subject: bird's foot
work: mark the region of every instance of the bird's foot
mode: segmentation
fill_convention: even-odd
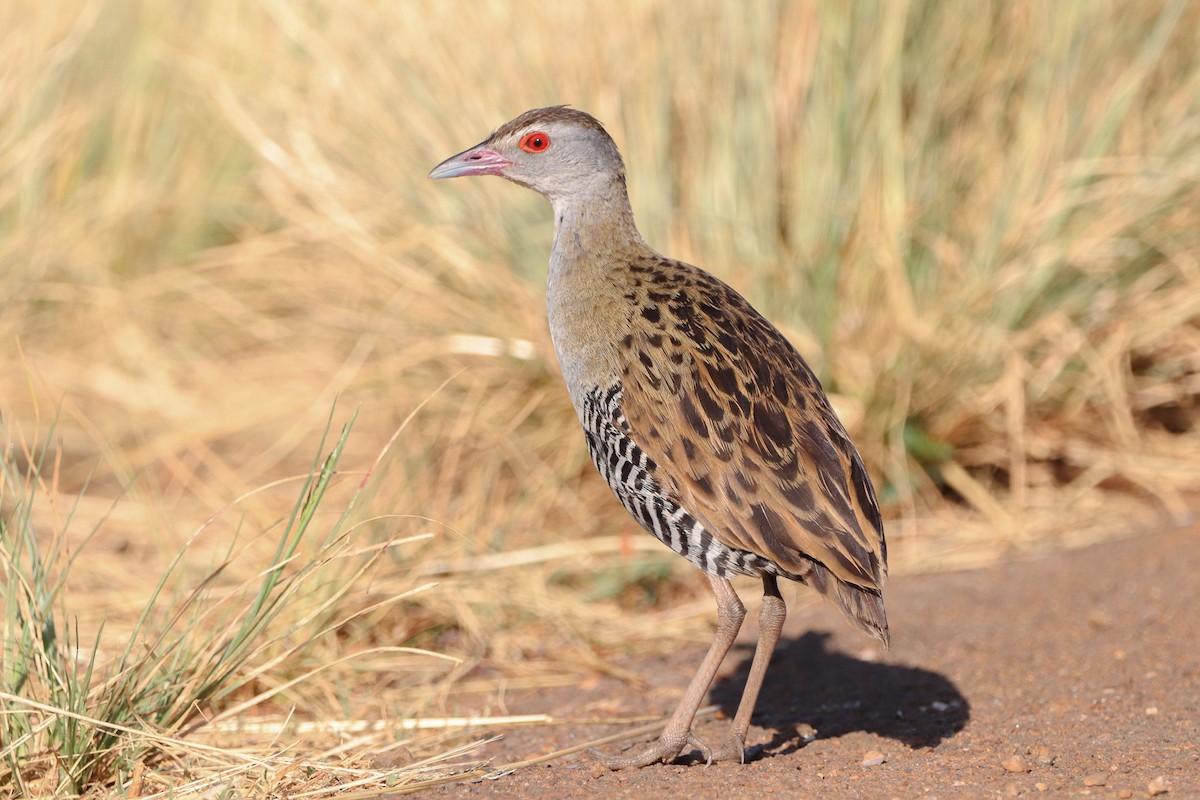
[[[626,756],[610,756],[593,749],[588,751],[601,765],[613,770],[617,770],[634,767],[639,768],[658,762],[669,763],[679,756],[685,745],[698,749],[707,766],[713,762],[713,754],[710,748],[687,731],[683,736],[670,735],[665,732],[658,740],[642,751]]]
[[[731,761],[739,763],[745,763],[745,747],[743,738],[731,732],[729,736],[724,743],[712,751],[711,760],[716,762],[727,761]]]

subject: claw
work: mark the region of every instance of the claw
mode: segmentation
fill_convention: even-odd
[[[697,739],[693,734],[689,732],[686,738],[686,744],[699,750],[701,754],[705,759],[705,766],[711,766],[713,759],[713,752],[707,745]]]

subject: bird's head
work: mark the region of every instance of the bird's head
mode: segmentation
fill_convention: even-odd
[[[435,167],[428,175],[434,179],[482,175],[497,175],[540,192],[554,201],[594,189],[597,183],[624,182],[624,166],[616,146],[601,124],[589,114],[562,106],[554,106],[529,111],[502,125],[481,143],[447,159]]]

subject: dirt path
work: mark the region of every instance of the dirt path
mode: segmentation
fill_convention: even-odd
[[[1200,798],[1200,526],[1013,562],[978,571],[896,578],[886,592],[894,645],[890,653],[878,653],[824,605],[792,614],[768,676],[748,740],[754,746],[745,765],[672,764],[616,773],[597,768],[581,754],[519,771],[497,780],[432,790],[433,797],[603,798],[819,798],[1146,797],[1166,785],[1166,799]],[[667,713],[705,649],[696,645],[668,660],[624,664],[651,681],[651,690],[639,693],[616,681],[604,680],[586,690],[511,698],[512,713],[550,712],[564,716]],[[721,709],[696,725],[699,738],[718,742],[735,707],[751,656],[754,630],[749,624],[710,696]],[[570,746],[576,740],[567,728],[513,729],[489,751],[501,763]],[[590,738],[621,729],[590,726],[575,733]],[[863,765],[871,750],[884,755],[883,764]]]

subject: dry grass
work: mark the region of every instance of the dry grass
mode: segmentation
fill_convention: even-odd
[[[666,627],[683,637],[704,635],[708,611],[687,570],[637,534],[588,465],[544,329],[542,278],[552,223],[541,199],[495,180],[430,186],[427,169],[525,108],[568,101],[603,118],[628,157],[635,210],[651,243],[721,274],[783,325],[818,369],[881,484],[897,571],[978,564],[1021,548],[1069,545],[1144,525],[1200,482],[1200,6],[1184,2],[937,4],[642,2],[542,4],[535,19],[502,3],[307,4],[235,0],[196,4],[85,0],[36,6],[4,0],[0,49],[0,402],[6,450],[0,489],[7,597],[30,576],[35,551],[54,601],[42,609],[78,646],[77,697],[17,690],[5,672],[4,719],[28,718],[27,771],[0,771],[0,792],[89,793],[351,792],[456,772],[443,758],[456,738],[390,726],[357,735],[312,723],[461,713],[462,691],[569,681],[617,648],[651,648]],[[220,684],[171,716],[116,732],[95,779],[74,787],[50,755],[52,727],[70,719],[94,733],[127,642],[152,642],[185,607],[187,653],[219,641],[263,585],[334,406],[335,427],[358,412],[322,501],[279,574],[307,580],[249,640]],[[194,724],[239,709],[241,716],[294,713],[293,726],[261,741]],[[369,760],[400,742],[407,755],[386,769]],[[224,611],[187,604],[199,588]]]

